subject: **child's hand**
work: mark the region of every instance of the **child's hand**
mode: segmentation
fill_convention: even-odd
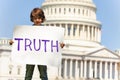
[[[11,39],[9,42],[9,45],[12,45],[14,43]]]
[[[66,45],[64,43],[60,43],[60,47],[62,48]]]

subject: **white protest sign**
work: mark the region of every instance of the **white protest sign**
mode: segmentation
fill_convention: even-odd
[[[15,62],[21,63],[24,64],[37,64],[42,65],[59,66],[61,63],[61,49],[60,44],[63,40],[64,34],[64,28],[49,26],[19,26],[15,27],[13,35],[13,40],[14,42],[12,46],[12,61]]]

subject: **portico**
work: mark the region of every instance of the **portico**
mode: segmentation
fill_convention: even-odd
[[[60,76],[63,80],[67,80],[67,79],[71,80],[75,79],[74,80],[84,79],[83,80],[89,79],[106,80],[118,80],[118,72],[119,60],[119,56],[114,54],[115,53],[112,53],[108,50],[104,48],[102,49],[101,50],[94,53],[93,51],[93,53],[89,53],[85,55],[72,55],[71,57],[69,53],[69,55],[67,54],[63,54],[63,56],[61,70],[59,68],[59,78]],[[105,55],[101,53],[101,56],[97,56],[97,53],[100,52],[104,51],[105,49],[106,51],[109,56],[109,57],[107,56],[103,56]]]

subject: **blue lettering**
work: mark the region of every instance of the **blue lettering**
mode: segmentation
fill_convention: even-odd
[[[55,45],[53,45],[53,39],[51,42],[51,52],[53,52],[53,47],[55,47],[58,53],[58,42],[57,40]]]
[[[19,52],[20,48],[20,41],[24,39],[22,38],[15,38],[15,40],[18,40],[18,45],[17,49]]]
[[[39,51],[42,49],[45,51],[43,52],[47,52],[50,48],[52,53],[53,51],[54,53],[54,49],[56,53],[56,50],[58,53],[59,49],[59,43],[56,39],[56,41],[52,40],[48,40],[42,39],[43,40],[39,39],[32,39],[32,40],[28,38],[23,38],[25,39],[21,38],[15,38],[13,39],[17,41],[17,50],[20,51],[22,46],[25,51],[26,51],[30,50],[28,51],[34,51],[32,50]],[[23,42],[24,40],[24,45],[23,46],[19,44],[23,44],[20,42]],[[47,45],[50,44],[49,46]]]
[[[42,40],[44,43],[44,51],[46,52],[47,51],[46,49],[47,45],[45,44],[51,40]]]
[[[36,39],[33,40],[34,48],[36,51],[39,51],[41,47],[41,42],[40,38],[38,43],[37,44]],[[38,47],[38,49],[36,49],[36,44],[40,45]]]
[[[32,43],[30,39],[26,38],[25,39],[25,50],[26,52],[28,46],[31,51],[32,51],[31,44]]]

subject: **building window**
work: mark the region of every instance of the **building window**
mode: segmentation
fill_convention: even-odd
[[[94,25],[93,32],[93,37],[95,37],[95,27]]]
[[[73,28],[73,36],[75,36],[75,33],[77,28],[77,24],[75,24]],[[76,35],[77,35],[77,34],[76,33]]]
[[[69,7],[69,12],[71,12],[71,9]]]
[[[64,8],[64,14],[66,14],[66,8]]]
[[[49,8],[47,8],[47,13],[49,16]]]
[[[61,76],[64,77],[64,59],[62,59],[61,71],[62,75],[61,73]]]
[[[78,9],[78,14],[80,14],[80,9]]]
[[[21,73],[21,66],[18,66],[17,70],[18,68],[17,73],[19,76]]]
[[[13,79],[7,79],[10,80],[15,80]]]
[[[53,9],[51,7],[51,14],[53,14]]]
[[[13,65],[9,65],[9,73],[11,76],[12,73]]]
[[[52,26],[54,26],[54,24],[49,24]]]
[[[61,8],[59,8],[59,13],[61,13]]]
[[[55,15],[57,11],[55,7]]]
[[[91,41],[92,33],[92,26],[90,26],[90,39]]]
[[[74,9],[74,14],[76,11],[74,7]]]
[[[65,24],[62,24],[62,27],[65,28]]]
[[[56,24],[56,27],[59,27],[60,25],[61,24]]]
[[[85,11],[84,8],[82,14],[83,12],[83,16]]]
[[[88,16],[88,10],[86,10],[86,16]]]
[[[68,24],[68,36],[70,36],[71,26],[71,24]]]
[[[49,24],[46,24],[46,26],[49,26]]]
[[[65,30],[66,33],[66,31],[65,24],[62,24],[62,26]],[[65,36],[65,33],[64,34]]]

